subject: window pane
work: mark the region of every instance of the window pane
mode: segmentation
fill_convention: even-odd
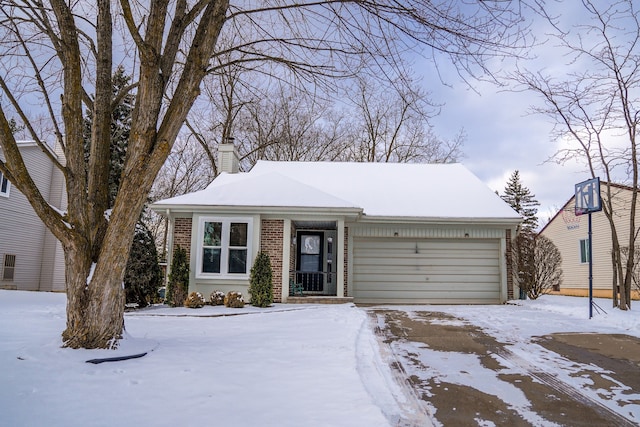
[[[580,240],[580,259],[581,263],[585,263],[589,262],[588,239],[583,239],[585,240]]]
[[[204,248],[203,252],[202,273],[220,273],[221,248]]]
[[[230,223],[230,241],[229,245],[234,246],[247,247],[247,223]]]
[[[4,177],[0,172],[0,193],[7,193],[8,185],[8,181],[6,177]]]
[[[204,233],[203,246],[220,246],[221,244],[222,223],[218,222],[205,222],[204,227]]]
[[[229,249],[229,273],[237,273],[246,274],[247,249]]]

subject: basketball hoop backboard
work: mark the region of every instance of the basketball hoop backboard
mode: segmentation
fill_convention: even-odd
[[[594,178],[575,184],[575,215],[577,216],[588,213],[597,212],[602,210],[600,192],[600,182],[599,178]]]

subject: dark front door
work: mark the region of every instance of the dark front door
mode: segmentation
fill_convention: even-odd
[[[304,291],[311,292],[323,292],[324,287],[323,268],[323,256],[324,232],[302,231],[297,234],[297,270],[296,279],[297,283],[302,283]]]

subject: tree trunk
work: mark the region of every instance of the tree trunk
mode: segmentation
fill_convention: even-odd
[[[62,334],[64,346],[72,348],[115,348],[124,328],[124,309],[125,295],[122,286],[122,278],[124,274],[124,269],[118,266],[118,262],[110,266],[110,260],[102,257],[97,264],[92,264],[88,245],[83,244],[65,248],[67,295],[67,327]],[[119,274],[120,280],[114,280],[114,269],[123,271]]]

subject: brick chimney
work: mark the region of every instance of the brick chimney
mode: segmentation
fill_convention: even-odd
[[[235,146],[233,137],[227,137],[222,143],[218,145],[218,166],[220,172],[235,173],[239,173],[239,156]]]

